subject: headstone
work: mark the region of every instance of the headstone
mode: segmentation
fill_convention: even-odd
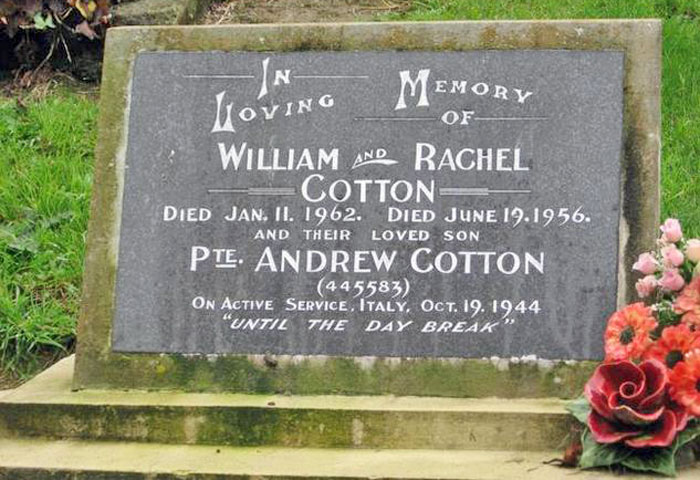
[[[360,393],[406,393],[395,384],[412,382],[419,371],[472,373],[473,381],[492,371],[513,386],[512,362],[533,362],[538,378],[559,361],[569,362],[564,373],[525,391],[533,395],[547,393],[562,375],[576,378],[602,355],[602,338],[606,317],[629,296],[629,262],[652,238],[658,215],[658,29],[650,22],[480,22],[149,29],[114,29],[106,53],[101,132],[75,386],[266,390],[325,391],[326,386],[309,386],[307,377],[351,368]],[[424,388],[422,394],[474,394],[474,385],[449,390]],[[354,390],[350,378],[328,382],[326,391]],[[231,384],[225,373],[247,377]]]

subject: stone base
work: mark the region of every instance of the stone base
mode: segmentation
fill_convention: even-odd
[[[0,439],[0,480],[172,480],[277,479],[281,480],[302,479],[374,480],[378,479],[503,480],[565,480],[573,477],[579,480],[610,480],[622,477],[602,471],[578,471],[545,464],[550,460],[559,456],[561,452],[463,451],[431,450],[398,450],[254,448],[73,441],[51,441],[31,439],[15,440]],[[683,480],[698,479],[700,469],[682,470],[677,478]],[[651,475],[625,475],[624,480],[653,479]]]
[[[559,399],[468,399],[384,396],[293,396],[84,390],[71,391],[74,361],[71,356],[16,390],[0,392],[0,480],[48,479],[55,480],[147,480],[300,479],[304,478],[341,479],[564,479],[575,473],[582,480],[615,478],[602,472],[577,472],[543,463],[560,457],[572,424]],[[682,471],[680,479],[698,478],[699,469]],[[630,475],[628,479],[649,478]]]
[[[154,480],[174,479],[211,480],[254,478],[290,479],[295,478],[354,479],[395,479],[404,478],[427,479],[565,479],[573,472],[541,463],[554,457],[556,452],[519,453],[509,452],[410,450],[349,450],[327,449],[251,448],[121,443],[29,440],[0,440],[0,479],[22,480],[27,479],[77,480],[90,479],[129,480],[143,479]],[[590,480],[602,478],[598,472],[576,475],[580,480]]]
[[[517,450],[529,451],[562,449],[573,421],[564,409],[564,402],[556,399],[473,399],[379,396],[309,396],[263,395],[82,390],[71,391],[73,357],[64,360],[23,386],[0,397],[0,437],[34,437],[213,445],[354,448]]]

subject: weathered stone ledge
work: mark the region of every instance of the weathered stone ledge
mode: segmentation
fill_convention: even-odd
[[[361,479],[522,480],[565,480],[573,477],[579,480],[605,480],[621,478],[617,475],[603,471],[575,471],[543,463],[560,455],[559,452],[461,451],[411,450],[348,450],[324,449],[247,448],[99,442],[51,442],[43,440],[0,440],[0,480],[153,480],[310,479]],[[686,480],[698,478],[698,468],[681,471],[677,479]],[[654,477],[640,475],[625,475],[625,480],[647,480]]]
[[[304,396],[84,390],[71,392],[73,361],[72,356],[0,399],[0,436],[129,441],[209,445],[357,448],[407,448],[503,450],[543,450],[560,448],[570,431],[572,419],[564,409],[565,402],[555,399],[473,399],[379,396]]]

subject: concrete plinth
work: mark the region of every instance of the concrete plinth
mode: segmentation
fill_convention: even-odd
[[[0,480],[122,480],[325,479],[467,479],[476,480],[565,479],[574,474],[582,480],[615,478],[602,471],[585,472],[561,468],[545,462],[561,457],[573,420],[564,409],[564,402],[557,399],[512,399],[490,398],[473,399],[379,396],[309,396],[89,390],[73,391],[71,387],[74,359],[69,357],[21,387],[0,393]],[[679,479],[698,478],[699,469],[682,470]],[[631,475],[625,477],[634,480],[648,477]]]
[[[68,439],[111,440],[166,443],[253,446],[361,448],[403,448],[505,450],[535,451],[562,448],[573,422],[564,409],[564,402],[557,399],[466,399],[423,397],[369,396],[298,396],[83,390],[71,391],[73,357],[64,360],[32,381],[0,399],[0,432],[10,437],[29,436]]]

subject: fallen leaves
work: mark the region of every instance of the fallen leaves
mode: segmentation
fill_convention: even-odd
[[[55,29],[59,25],[70,31],[84,36],[92,40],[99,37],[94,27],[101,24],[105,25],[109,23],[109,0],[4,0],[0,5],[0,28],[4,28],[11,38],[21,29],[31,29],[40,30]],[[80,21],[74,21],[72,25],[68,24],[68,19],[74,17],[73,12],[78,12]]]

